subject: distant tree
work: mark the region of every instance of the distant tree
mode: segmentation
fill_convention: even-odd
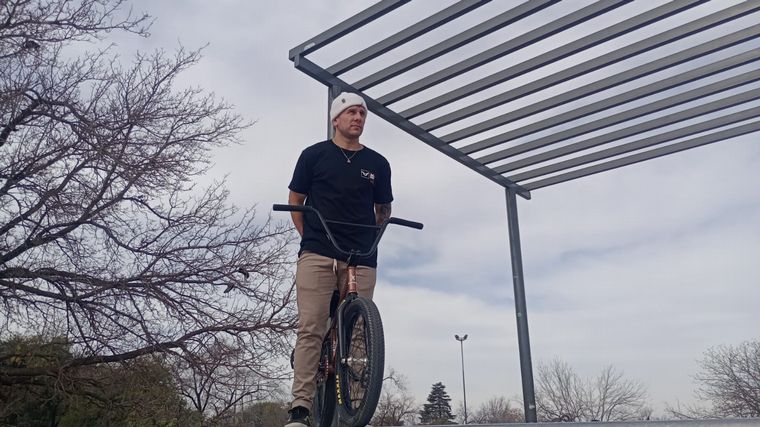
[[[611,366],[606,366],[600,373],[592,385],[590,399],[590,419],[602,421],[620,421],[640,419],[642,415],[646,416],[648,408],[646,398],[647,394],[643,385],[637,381],[624,378],[622,372],[617,371]]]
[[[69,376],[56,379],[41,377],[34,383],[0,386],[0,425],[28,426],[55,425],[60,427],[77,426],[96,426],[167,425],[172,423],[189,426],[198,425],[200,418],[194,416],[177,390],[167,366],[157,357],[145,356],[117,364],[81,367],[68,371]],[[11,363],[19,367],[46,366],[51,358],[60,363],[72,359],[68,343],[59,338],[50,339],[34,338],[16,338],[0,343],[0,365]]]
[[[536,388],[536,397],[537,415],[541,421],[558,421],[565,418],[569,421],[580,421],[584,419],[584,414],[587,410],[586,395],[585,387],[581,379],[568,364],[556,359],[549,364],[540,363],[537,369]]]
[[[288,416],[287,412],[290,407],[289,403],[279,402],[257,402],[246,408],[243,420],[251,419],[251,423],[242,424],[246,427],[281,427]]]
[[[384,378],[382,392],[376,411],[370,423],[373,426],[399,426],[413,424],[413,420],[417,412],[417,409],[414,397],[409,394],[405,377],[390,367],[388,375]]]
[[[288,416],[289,403],[278,400],[263,400],[245,404],[240,410],[226,414],[226,416],[217,418],[206,425],[217,427],[281,427]]]
[[[699,397],[711,403],[715,413],[725,417],[760,417],[760,341],[747,341],[735,346],[719,346],[706,351],[703,358],[700,362],[701,371],[695,377],[700,384],[697,392]]]
[[[238,133],[249,125],[224,102],[196,87],[177,88],[177,77],[200,59],[199,51],[139,53],[128,65],[105,45],[107,34],[118,31],[147,36],[149,16],[133,15],[123,0],[9,0],[0,2],[0,311],[0,340],[10,339],[12,330],[30,336],[49,334],[63,337],[70,346],[67,360],[46,356],[45,342],[29,350],[39,363],[21,367],[8,362],[0,366],[0,384],[11,388],[45,383],[66,384],[57,390],[68,393],[80,367],[122,363],[150,355],[161,355],[161,360],[189,364],[197,372],[210,372],[218,360],[207,358],[221,341],[230,351],[223,373],[244,370],[263,381],[286,376],[286,365],[275,356],[288,353],[289,335],[295,324],[289,243],[294,237],[288,226],[257,217],[254,207],[239,209],[231,204],[223,181],[201,188],[196,182],[210,169],[210,150],[239,142]]]
[[[712,409],[706,407],[699,403],[684,404],[679,401],[674,404],[667,402],[665,404],[666,419],[694,420],[722,418],[712,411]]]
[[[540,364],[537,371],[536,400],[538,417],[544,421],[620,421],[640,419],[646,408],[646,391],[639,382],[625,378],[611,366],[604,368],[596,379],[586,380],[581,379],[569,365],[559,360],[555,360],[548,365]]]
[[[481,405],[473,412],[468,417],[468,422],[474,424],[519,423],[524,422],[524,415],[521,409],[512,406],[510,401],[504,397],[493,397]]]
[[[699,405],[667,407],[667,412],[677,418],[697,419],[702,418],[733,418],[760,417],[760,341],[747,341],[735,346],[729,345],[718,346],[708,349],[699,362],[700,370],[695,376],[698,386],[696,393],[697,398],[701,400],[704,406]]]
[[[244,352],[236,345],[217,338],[214,343],[206,344],[206,352],[193,355],[194,359],[176,359],[172,367],[179,391],[199,414],[212,423],[235,416],[235,411],[245,403],[270,397],[279,391],[281,377],[263,377],[250,370]],[[259,359],[260,364],[270,360],[275,364],[278,354],[262,354]]]
[[[420,424],[427,425],[433,425],[452,424],[455,417],[451,412],[451,407],[449,403],[451,399],[445,390],[445,386],[441,381],[432,385],[431,391],[427,398],[427,403],[423,404],[423,408],[419,411],[420,417]]]
[[[84,367],[83,370],[91,372],[90,376],[96,391],[84,395],[76,393],[72,399],[73,403],[61,420],[60,427],[71,426],[122,426],[151,425],[158,426],[181,425],[190,427],[202,425],[202,417],[191,410],[180,393],[163,355],[158,354],[145,356],[116,364],[108,364]],[[85,423],[86,418],[90,420],[89,424]]]
[[[0,425],[47,425],[58,421],[65,410],[65,397],[56,386],[55,380],[51,378],[40,378],[33,383],[22,385],[0,385]],[[59,337],[48,339],[40,337],[16,337],[0,342],[0,369],[25,369],[48,365],[51,360],[57,363],[64,363],[72,359],[68,346],[65,340]]]

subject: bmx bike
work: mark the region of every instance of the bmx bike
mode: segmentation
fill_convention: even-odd
[[[356,269],[358,261],[375,253],[380,240],[389,224],[394,224],[419,229],[423,229],[423,224],[393,217],[381,225],[372,225],[349,223],[325,219],[317,209],[303,205],[284,205],[274,204],[273,211],[294,211],[314,214],[319,220],[328,239],[338,253],[346,257],[347,281],[344,295],[334,292],[330,306],[329,327],[322,344],[316,380],[316,391],[313,403],[312,419],[316,427],[330,427],[337,412],[339,426],[363,427],[368,424],[374,413],[380,396],[383,378],[385,348],[383,329],[379,311],[373,301],[358,294]],[[377,233],[371,247],[365,251],[354,249],[345,250],[339,246],[329,228],[328,223],[354,227],[367,227],[376,229]],[[291,353],[291,365],[294,358]]]

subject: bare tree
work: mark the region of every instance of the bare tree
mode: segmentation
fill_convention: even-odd
[[[604,368],[597,378],[590,380],[581,379],[569,365],[559,360],[555,360],[548,365],[539,363],[536,399],[538,416],[545,421],[620,421],[638,419],[646,415],[646,392],[643,386],[637,381],[626,379],[611,366]]]
[[[384,379],[382,393],[376,409],[375,414],[370,423],[372,426],[399,426],[413,424],[415,418],[418,410],[414,398],[409,394],[406,379],[403,375],[396,372],[393,368],[389,368],[389,373]]]
[[[280,378],[286,366],[270,355],[288,354],[287,335],[295,324],[289,245],[294,234],[285,226],[255,217],[255,208],[239,209],[231,205],[223,181],[200,189],[195,181],[209,169],[210,149],[240,142],[237,133],[249,125],[225,103],[197,88],[175,89],[174,78],[199,60],[199,52],[180,49],[175,53],[138,54],[131,65],[123,67],[108,48],[81,53],[83,47],[96,47],[109,31],[122,30],[146,37],[148,17],[125,13],[122,0],[42,1],[10,0],[0,3],[0,305],[0,340],[16,333],[65,337],[74,356],[62,363],[23,367],[0,363],[0,383],[8,385],[33,382],[40,377],[62,378],[77,367],[124,361],[159,352],[202,370],[222,342],[236,369],[242,367],[261,380]],[[0,360],[9,360],[14,354],[2,354]]]
[[[699,362],[700,372],[694,376],[698,384],[696,395],[704,405],[697,404],[672,407],[668,405],[667,412],[674,417],[684,419],[689,419],[739,417],[760,417],[760,341],[747,341],[735,346],[719,346],[708,349]]]
[[[697,392],[699,397],[711,403],[716,413],[723,416],[740,417],[760,417],[760,341],[748,341],[735,346],[719,346],[706,351],[703,358],[700,362],[701,370],[695,377],[700,384]]]
[[[622,373],[617,371],[611,366],[606,366],[601,372],[594,382],[590,390],[589,403],[590,411],[589,418],[601,421],[618,421],[639,419],[646,411],[646,391],[642,384],[636,381],[624,378]]]
[[[666,415],[665,419],[674,419],[689,420],[702,419],[717,418],[711,411],[697,404],[684,404],[678,401],[674,404],[666,402],[664,411]]]
[[[477,424],[515,423],[522,423],[524,420],[523,412],[517,407],[512,407],[511,401],[501,396],[499,397],[493,397],[478,407],[468,418],[470,423]]]
[[[585,392],[584,385],[579,377],[569,365],[555,358],[549,365],[540,362],[537,370],[536,393],[536,403],[538,416],[544,421],[561,420],[565,418],[574,421],[579,421],[583,419],[586,409]]]
[[[260,354],[255,361],[247,360],[250,355],[243,351],[240,346],[233,343],[217,340],[214,344],[206,346],[207,351],[196,354],[190,353],[188,358],[177,360],[174,366],[174,376],[178,384],[179,391],[190,403],[194,409],[212,422],[225,420],[236,415],[247,402],[276,397],[280,389],[281,384],[279,380],[285,379],[287,373],[283,371],[279,377],[268,375],[263,376],[250,369],[252,362],[257,366],[277,363],[278,354]]]

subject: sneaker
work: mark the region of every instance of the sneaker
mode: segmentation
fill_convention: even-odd
[[[289,415],[288,421],[284,427],[310,427],[310,415],[309,410],[301,406],[298,406],[288,411]]]

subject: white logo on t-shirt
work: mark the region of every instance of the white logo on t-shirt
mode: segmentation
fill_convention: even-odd
[[[361,172],[361,176],[362,178],[370,180],[370,182],[374,184],[375,174],[370,171],[369,171],[362,169]]]

